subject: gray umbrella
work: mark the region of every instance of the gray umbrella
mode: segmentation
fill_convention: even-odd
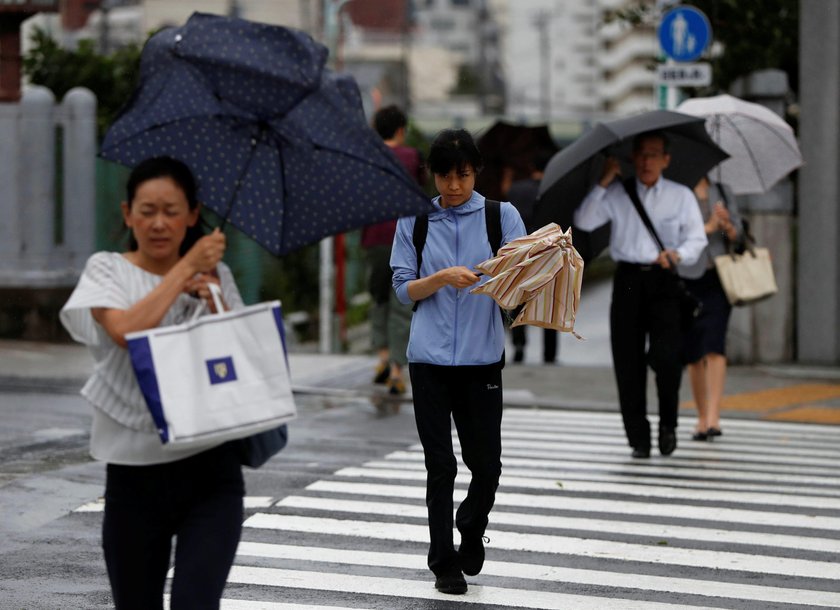
[[[623,176],[633,175],[633,167],[631,159],[633,137],[649,131],[660,130],[666,133],[670,142],[671,161],[664,173],[665,177],[693,188],[697,181],[728,156],[710,137],[705,128],[703,118],[665,110],[656,110],[625,118],[598,124],[554,156],[547,166],[540,187],[536,216],[538,227],[553,221],[564,227],[571,226],[573,213],[600,176],[606,156],[615,156],[621,163]],[[609,239],[608,228],[601,228],[590,234],[579,230],[574,231],[575,246],[586,261],[592,258],[607,246]]]
[[[706,127],[712,139],[732,156],[714,168],[711,177],[713,181],[727,184],[735,194],[765,193],[778,181],[803,164],[803,159],[792,128],[779,116],[766,107],[727,95],[688,99],[677,108],[682,112],[706,119]]]

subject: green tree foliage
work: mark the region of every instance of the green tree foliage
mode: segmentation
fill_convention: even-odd
[[[476,95],[480,90],[480,80],[475,68],[468,64],[461,64],[458,68],[458,75],[456,83],[450,91],[450,95]]]
[[[715,83],[724,91],[732,82],[739,77],[757,70],[773,68],[782,70],[788,74],[790,86],[794,92],[798,91],[799,0],[694,0],[691,4],[704,12],[709,18],[715,40],[721,42],[724,48],[723,55],[711,59]]]
[[[722,53],[706,60],[711,62],[713,73],[713,90],[726,91],[733,81],[754,71],[764,69],[780,69],[788,74],[790,86],[794,92],[798,91],[799,0],[691,0],[682,4],[694,6],[705,13],[709,19],[714,41],[722,44]],[[653,0],[643,0],[607,15],[607,19],[621,19],[633,25],[641,23],[656,24],[660,18]]]
[[[92,40],[81,40],[76,50],[63,49],[44,29],[36,28],[32,37],[33,46],[23,59],[23,71],[32,83],[49,88],[59,101],[72,87],[81,86],[90,89],[98,99],[97,117],[98,129],[100,138],[132,93],[139,74],[140,53],[141,49],[139,45],[126,46],[109,55],[98,54]]]

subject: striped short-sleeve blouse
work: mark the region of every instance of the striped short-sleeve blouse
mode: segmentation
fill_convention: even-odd
[[[163,447],[136,380],[127,350],[117,345],[91,315],[91,308],[127,309],[147,295],[162,281],[162,277],[144,270],[127,260],[121,253],[99,252],[90,257],[75,289],[61,311],[60,318],[73,339],[88,346],[94,358],[94,371],[80,393],[94,406],[90,451],[95,459],[111,463],[131,465],[144,465],[174,461],[202,451],[208,447],[175,450]],[[160,327],[185,322],[201,304],[199,299],[181,293],[163,318]],[[218,270],[223,296],[228,306],[234,310],[244,305],[230,270],[220,262]]]

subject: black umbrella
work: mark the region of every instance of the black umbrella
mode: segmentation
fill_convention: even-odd
[[[491,199],[503,199],[506,194],[503,190],[503,180],[505,168],[512,172],[510,178],[515,181],[529,176],[531,172],[531,161],[538,151],[546,150],[550,154],[559,150],[546,125],[526,125],[509,123],[499,119],[478,138],[477,145],[483,157],[484,168],[477,178],[475,187],[478,192]]]
[[[625,118],[598,124],[554,156],[547,166],[540,186],[536,217],[538,227],[552,221],[564,227],[571,226],[574,211],[601,175],[606,156],[615,156],[621,163],[623,176],[631,176],[634,172],[631,156],[633,136],[656,130],[664,131],[669,138],[671,161],[664,173],[665,177],[693,188],[697,181],[728,156],[708,135],[703,118],[665,110],[656,110]],[[603,227],[589,234],[579,230],[573,230],[575,246],[586,260],[593,258],[609,244],[609,228]]]
[[[324,70],[328,50],[304,33],[297,30],[231,18],[195,13],[183,27],[164,29],[149,40],[143,50],[139,87],[105,137],[100,154],[130,167],[150,156],[169,155],[186,162],[198,177],[201,203],[279,256],[322,238],[371,223],[431,211],[430,201],[376,133],[366,124],[357,85],[351,78]]]

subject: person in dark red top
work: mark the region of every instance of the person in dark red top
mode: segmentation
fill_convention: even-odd
[[[396,219],[363,227],[360,245],[366,250],[370,269],[369,290],[373,301],[370,311],[370,318],[372,329],[372,345],[379,358],[373,383],[387,383],[390,394],[404,394],[406,388],[402,370],[407,364],[406,353],[411,321],[411,306],[402,305],[397,299],[392,288],[392,271],[390,265],[391,249],[397,223]],[[401,109],[394,105],[381,108],[374,116],[373,126],[385,143],[402,163],[410,175],[422,186],[425,181],[425,169],[419,150],[404,145],[408,119]]]

